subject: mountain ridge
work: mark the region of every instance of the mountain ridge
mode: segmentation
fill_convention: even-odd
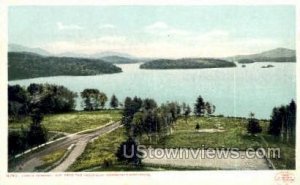
[[[285,48],[280,47],[278,48],[277,48],[269,50],[254,54],[244,55],[237,55],[229,57],[224,58],[226,59],[231,60],[238,60],[245,59],[252,60],[256,62],[270,61],[273,62],[296,62],[296,50]]]

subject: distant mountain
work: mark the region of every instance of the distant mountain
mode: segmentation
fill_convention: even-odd
[[[100,58],[114,56],[123,57],[132,59],[133,58],[137,58],[135,57],[125,53],[116,52],[112,52],[106,51],[108,52],[102,52],[89,54],[85,54],[76,52],[66,52],[58,54],[57,56],[75,57],[94,58],[98,59]]]
[[[67,57],[82,58],[92,58],[87,54],[78,53],[72,52],[63,52],[65,53],[60,53],[55,56],[62,57]]]
[[[225,60],[208,58],[185,58],[181,59],[174,59],[176,60],[168,59],[159,59],[150,61],[145,63],[141,65],[140,66],[141,69],[189,69],[208,68],[219,68],[232,67],[236,67],[236,64]]]
[[[104,52],[95,53],[90,55],[89,54],[90,58],[102,58],[104,57],[115,56],[128,58],[132,59],[137,57],[135,57],[126,53],[117,52],[107,51],[106,51]]]
[[[83,76],[114,73],[122,72],[121,68],[118,67],[110,63],[104,61],[100,59],[86,59],[82,58],[60,57],[49,57],[27,52],[8,52],[8,80],[24,79],[31,78],[41,77],[56,76]]]
[[[34,48],[26,47],[21,45],[15,44],[9,44],[8,47],[8,52],[22,52],[35,53],[41,55],[48,56],[52,55],[51,53],[47,51],[40,48]]]
[[[247,59],[252,60],[256,62],[262,62],[266,61],[271,62],[296,62],[296,51],[291,49],[283,48],[277,48],[272,50],[271,50],[256,54],[244,55],[239,55],[231,57],[227,57],[226,59],[233,60],[237,61],[243,59]]]
[[[137,59],[133,59],[124,57],[116,56],[105,56],[107,57],[102,57],[101,59],[107,62],[115,64],[128,64],[133,63],[137,63],[140,61]]]

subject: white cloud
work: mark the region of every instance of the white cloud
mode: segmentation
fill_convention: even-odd
[[[87,40],[87,39],[76,41],[59,41],[51,43],[49,43],[41,47],[56,54],[66,52],[77,52],[81,53],[90,54],[97,52],[105,51],[109,50],[114,51],[119,51],[123,49],[128,43],[127,39],[124,37],[114,36],[116,37],[110,36],[103,36],[105,37],[101,37]]]
[[[170,26],[167,23],[159,21],[149,25],[148,25],[144,27],[144,31],[147,33],[156,35],[157,36],[174,36],[172,35],[180,36],[187,35],[190,33],[185,30],[175,28]]]
[[[115,25],[109,24],[102,24],[104,25],[100,25],[99,28],[100,29],[114,29],[117,27]]]
[[[46,49],[54,53],[71,52],[90,54],[98,52],[107,51],[125,52],[132,55],[143,57],[165,57],[170,58],[193,57],[223,57],[241,54],[249,54],[263,51],[277,47],[281,44],[272,39],[246,38],[239,38],[235,37],[225,30],[212,30],[204,33],[194,32],[188,32],[184,30],[179,31],[189,34],[178,34],[170,39],[167,37],[159,37],[162,36],[166,36],[163,34],[178,33],[178,30],[172,28],[165,23],[161,22],[157,22],[153,24],[145,27],[143,31],[147,30],[148,31],[152,30],[151,34],[156,34],[159,38],[150,39],[142,41],[124,36],[104,36],[92,39],[83,39],[75,41],[62,41],[49,43],[42,48]]]
[[[58,30],[81,30],[84,28],[80,26],[78,25],[72,24],[66,25],[68,24],[63,24],[62,22],[58,22],[56,23]]]
[[[158,22],[160,21],[156,22],[152,24],[145,27],[146,30],[153,30],[160,29],[158,30],[167,29],[170,27],[164,22]]]

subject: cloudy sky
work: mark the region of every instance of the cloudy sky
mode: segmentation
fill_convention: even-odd
[[[39,47],[54,53],[72,52],[89,53],[108,51],[122,52],[141,57],[220,57],[238,54],[246,54],[259,52],[279,47],[295,49],[295,10],[293,6],[97,6],[79,6],[75,7],[65,6],[45,6],[41,7],[35,6],[18,6],[9,8],[8,26],[9,42],[30,47]]]

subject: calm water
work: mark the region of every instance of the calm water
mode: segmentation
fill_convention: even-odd
[[[248,64],[246,68],[242,68],[240,64],[237,68],[201,69],[175,70],[139,70],[139,64],[128,64],[118,65],[123,69],[123,73],[93,76],[82,76],[74,77],[66,76],[39,78],[22,80],[10,81],[9,84],[18,84],[26,86],[32,83],[46,83],[63,85],[71,90],[79,93],[86,88],[96,88],[106,93],[110,99],[113,93],[122,101],[128,96],[136,96],[153,98],[159,103],[170,101],[186,102],[192,106],[198,95],[202,95],[205,100],[213,103],[216,107],[216,114],[220,114],[234,116],[248,116],[250,112],[254,112],[257,118],[269,118],[273,107],[278,105],[285,104],[296,97],[296,75],[295,73],[296,63],[271,63],[276,67],[272,68],[260,68],[270,63],[255,63],[253,64]],[[77,105],[77,109],[81,109],[80,100],[78,97]]]

